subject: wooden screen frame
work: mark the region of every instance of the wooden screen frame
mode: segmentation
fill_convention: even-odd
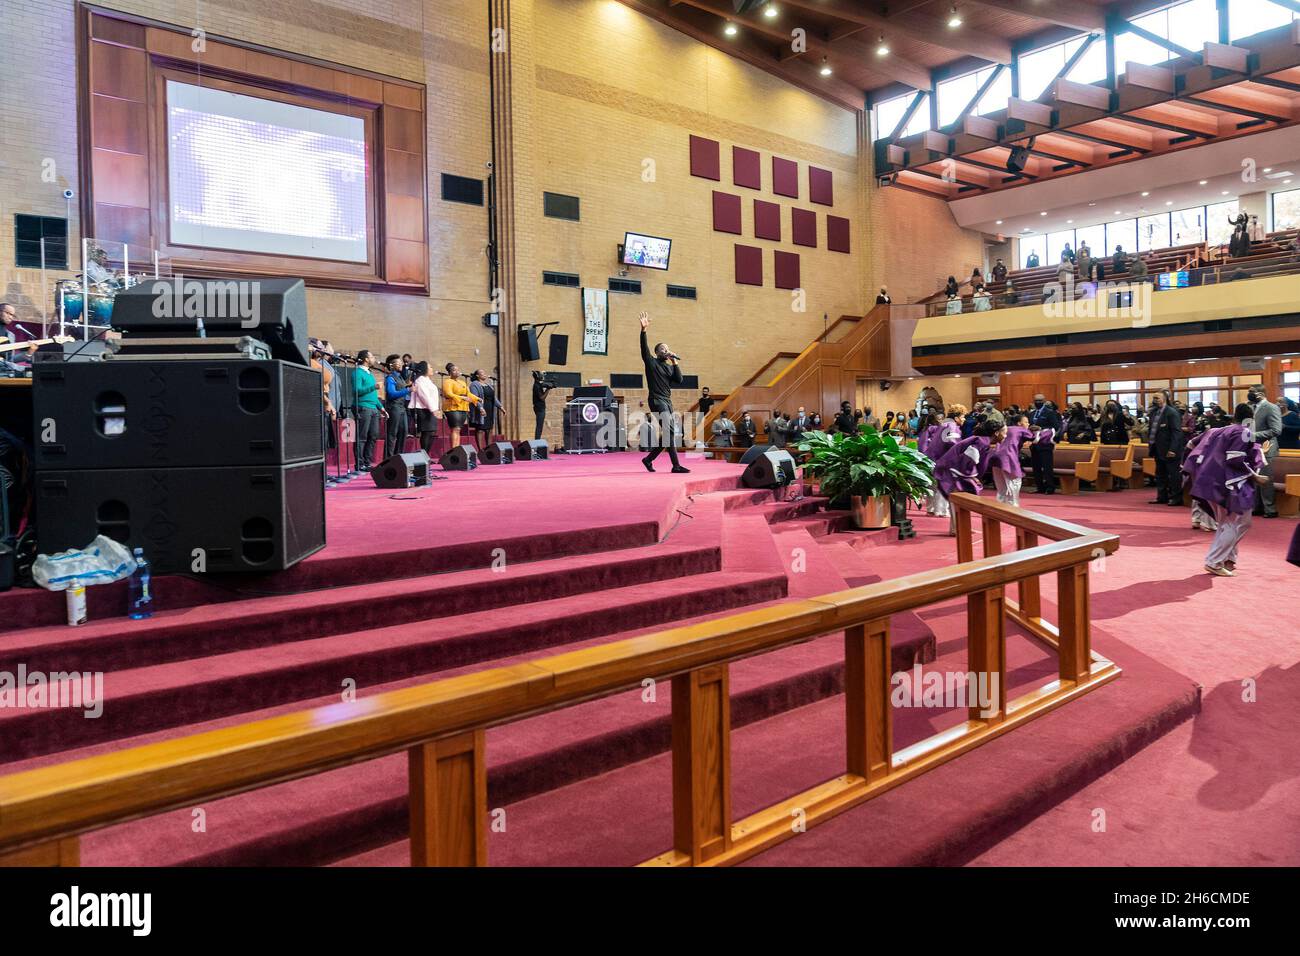
[[[310,286],[429,295],[429,251],[426,141],[427,101],[425,85],[236,41],[205,36],[203,53],[193,52],[194,39],[187,29],[81,3],[78,9],[78,75],[83,235],[158,250],[179,274],[225,277],[265,275],[302,277]],[[165,84],[168,79],[362,118],[366,126],[367,172],[367,263],[362,263],[171,244],[169,230]]]

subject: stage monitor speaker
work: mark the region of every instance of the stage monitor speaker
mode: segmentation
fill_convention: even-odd
[[[291,465],[235,467],[90,469],[36,472],[35,485],[38,550],[44,554],[85,546],[101,533],[130,547],[142,547],[156,573],[280,571],[325,547],[324,464],[322,459]]]
[[[549,342],[549,363],[553,365],[567,365],[568,341],[568,335],[563,335],[552,333]]]
[[[424,451],[419,451],[397,454],[387,458],[378,465],[371,469],[371,475],[377,487],[403,489],[413,486],[420,486],[429,484],[430,459]]]
[[[513,464],[515,460],[515,448],[510,442],[491,442],[485,446],[480,462],[485,465]]]
[[[543,439],[527,440],[518,442],[515,447],[515,454],[516,460],[546,460],[549,456],[549,446],[547,441]]]
[[[37,470],[111,468],[233,466],[283,464],[323,457],[321,375],[316,369],[276,360],[215,359],[211,360],[162,359],[155,361],[76,363],[41,363],[33,366],[32,399],[36,421],[56,423],[51,434],[38,429],[34,463]]]
[[[1010,150],[1006,162],[1006,168],[1009,172],[1016,173],[1020,173],[1024,171],[1030,154],[1026,148],[1018,146],[1013,146]]]
[[[749,465],[764,454],[769,450],[778,450],[776,445],[766,444],[761,445],[755,444],[746,451],[740,460],[740,464],[745,465]]]
[[[458,445],[448,450],[440,459],[440,465],[445,470],[467,471],[478,467],[478,457],[476,449],[470,446]]]
[[[539,360],[540,356],[536,330],[532,325],[519,327],[517,331],[518,349],[521,361],[527,362]]]
[[[236,337],[249,336],[266,342],[274,358],[309,366],[306,295],[303,279],[261,277],[236,280],[177,279],[144,281],[115,295],[111,322],[115,328],[144,337],[197,337],[197,323],[201,317],[206,336]]]
[[[774,488],[784,486],[794,482],[796,475],[796,464],[791,454],[783,449],[768,448],[748,465],[741,479],[743,486],[751,488]]]

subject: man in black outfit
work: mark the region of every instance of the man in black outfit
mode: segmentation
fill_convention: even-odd
[[[537,370],[533,370],[532,403],[536,418],[535,431],[535,440],[541,440],[545,421],[547,396],[549,391],[556,386],[546,380],[543,373]]]
[[[1149,447],[1148,454],[1156,460],[1156,481],[1157,497],[1149,504],[1165,504],[1171,506],[1181,506],[1183,478],[1181,468],[1185,436],[1182,426],[1182,415],[1173,407],[1168,390],[1153,396],[1149,417],[1148,441]]]
[[[1034,395],[1034,408],[1029,414],[1031,430],[1051,429],[1054,433],[1054,440],[1052,444],[1034,442],[1031,446],[1031,459],[1035,478],[1036,494],[1053,494],[1055,490],[1055,477],[1053,469],[1053,451],[1055,440],[1062,437],[1062,421],[1060,416],[1052,405],[1046,401],[1045,397],[1042,393]]]
[[[656,344],[652,353],[648,344],[647,331],[651,321],[647,312],[642,311],[639,316],[641,327],[640,344],[648,393],[648,402],[651,413],[658,419],[659,433],[657,446],[642,459],[647,471],[654,472],[653,463],[663,449],[667,449],[672,465],[672,473],[686,473],[690,470],[682,466],[678,459],[676,447],[678,436],[671,403],[671,389],[674,384],[682,384],[683,376],[675,356],[662,341]]]

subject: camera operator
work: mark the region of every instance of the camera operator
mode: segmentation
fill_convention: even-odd
[[[532,403],[536,418],[535,433],[535,439],[541,440],[544,427],[546,412],[546,404],[549,391],[557,386],[548,380],[543,372],[533,369]]]

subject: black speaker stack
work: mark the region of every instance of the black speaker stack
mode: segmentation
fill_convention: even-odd
[[[287,568],[325,546],[322,374],[307,364],[305,291],[301,280],[261,279],[220,282],[186,280],[147,282],[118,294],[112,321],[125,335],[120,349],[91,362],[44,361],[32,366],[36,447],[35,501],[38,549],[42,554],[86,546],[98,533],[142,549],[157,573],[278,571]]]

